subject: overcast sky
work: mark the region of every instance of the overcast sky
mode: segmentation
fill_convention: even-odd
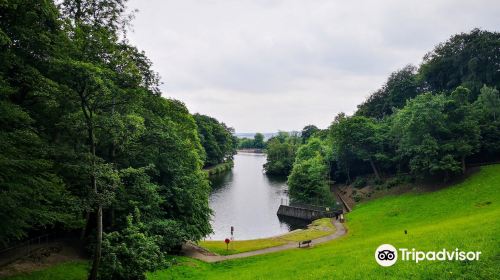
[[[197,1],[131,0],[128,8],[138,9],[129,38],[132,43],[144,51],[153,62],[153,69],[161,74],[163,96],[175,98],[184,102],[192,113],[198,112],[212,116],[235,128],[237,132],[266,132],[298,130],[308,124],[314,124],[321,128],[327,127],[338,112],[353,113],[360,102],[382,85],[390,73],[410,63],[418,65],[426,52],[455,33],[470,31],[474,26],[497,32],[500,28],[500,0],[459,1],[455,0],[409,1],[327,1],[287,0],[280,1],[258,0],[201,0]]]

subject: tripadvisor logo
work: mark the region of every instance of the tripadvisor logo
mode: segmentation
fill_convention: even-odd
[[[375,252],[375,259],[379,265],[386,267],[391,266],[395,264],[398,258],[398,256],[397,251],[395,247],[389,244],[383,244],[378,247]]]
[[[375,260],[380,265],[386,267],[394,265],[398,259],[398,250],[401,261],[411,261],[417,263],[424,261],[436,261],[476,261],[480,259],[481,252],[467,251],[469,252],[462,251],[457,248],[455,250],[449,251],[445,249],[438,251],[419,251],[414,248],[410,249],[402,248],[397,249],[393,246],[389,244],[382,244],[375,251]]]

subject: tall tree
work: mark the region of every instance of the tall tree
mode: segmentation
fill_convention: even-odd
[[[301,137],[303,141],[303,143],[307,142],[307,140],[313,136],[313,135],[319,131],[320,131],[319,128],[314,125],[308,125],[304,127],[301,132]]]
[[[359,105],[356,115],[381,119],[388,115],[391,115],[395,109],[403,107],[407,101],[422,92],[422,87],[421,82],[417,74],[417,68],[412,65],[408,65],[403,68],[392,73],[385,84],[381,88],[370,95],[366,101]]]
[[[335,125],[332,125],[332,138],[334,142],[333,145],[335,150],[335,154],[339,156],[339,160],[345,160],[345,157],[350,154],[355,156],[364,161],[369,163],[376,177],[380,179],[380,173],[376,162],[378,158],[382,156],[382,140],[380,127],[374,120],[364,117],[358,116],[341,118]]]
[[[409,159],[410,170],[415,174],[421,176],[440,174],[446,180],[452,175],[463,171],[463,159],[474,152],[479,138],[479,131],[473,119],[469,118],[468,106],[460,102],[465,98],[459,96],[464,94],[465,89],[459,88],[454,95],[455,98],[441,94],[437,95],[426,93],[408,102],[406,107],[398,111],[394,119],[392,130],[398,142],[398,152]]]
[[[227,127],[224,123],[221,123],[214,118],[205,115],[195,114],[194,116],[198,129],[198,134],[206,156],[205,161],[205,166],[212,166],[223,162],[226,160],[231,160],[236,151],[234,141],[236,141],[232,134],[232,129]]]
[[[496,88],[488,87],[484,85],[478,98],[473,104],[474,115],[478,122],[481,135],[481,143],[480,152],[476,159],[482,162],[497,160],[500,156],[500,117],[499,119],[500,111],[500,96],[499,92]]]
[[[485,84],[500,88],[500,73],[498,70],[500,62],[500,33],[475,29],[467,33],[463,33],[452,36],[449,40],[436,46],[435,49],[426,55],[420,68],[420,72],[423,78],[433,91],[446,91],[451,92],[458,86],[462,85],[471,90],[471,96],[474,100],[479,94],[481,87]]]

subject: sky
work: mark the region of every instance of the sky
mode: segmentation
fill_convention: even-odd
[[[130,0],[127,7],[137,10],[128,38],[132,44],[145,51],[153,63],[153,69],[161,75],[162,96],[182,100],[191,112],[210,115],[232,127],[238,132],[268,132],[301,130],[305,125],[312,124],[325,129],[339,112],[354,113],[357,105],[364,101],[371,93],[382,86],[390,73],[410,64],[419,65],[424,55],[453,34],[467,32],[476,27],[492,31],[500,31],[500,0],[476,0],[472,1],[448,0],[416,1],[386,0],[373,1],[299,0],[197,0]]]

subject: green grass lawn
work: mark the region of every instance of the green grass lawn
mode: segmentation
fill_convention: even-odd
[[[61,264],[39,271],[33,272],[29,274],[20,274],[15,276],[7,277],[7,279],[12,280],[23,280],[27,279],[40,280],[55,280],[59,279],[76,280],[86,279],[88,275],[88,268],[89,270],[88,262],[84,261],[75,261]]]
[[[436,192],[390,196],[358,205],[354,211],[347,216],[349,232],[345,237],[307,249],[294,249],[287,251],[212,264],[189,259],[179,259],[183,263],[172,268],[150,274],[148,279],[496,279],[500,273],[500,165],[484,167],[477,173],[462,183]],[[440,250],[444,248],[451,250],[457,248],[467,251],[483,251],[480,260],[475,262],[459,261],[448,262],[428,261],[417,263],[398,261],[394,266],[385,268],[378,265],[374,259],[375,249],[384,242],[399,247],[415,248],[419,250]],[[409,234],[404,234],[405,228]]]
[[[228,255],[250,251],[253,251],[265,248],[273,247],[285,244],[291,242],[296,242],[313,239],[331,234],[335,232],[335,228],[332,224],[329,218],[314,220],[311,225],[307,229],[294,231],[290,233],[275,237],[250,240],[233,241],[229,244],[229,248],[227,251],[225,241],[200,241],[199,245],[212,252],[222,255]]]
[[[436,192],[385,197],[359,205],[347,216],[349,232],[346,236],[308,249],[295,249],[269,254],[211,264],[187,258],[177,258],[180,263],[171,268],[148,274],[148,279],[391,279],[497,279],[500,274],[500,165],[486,167],[462,183]],[[374,259],[375,248],[384,243],[388,243],[398,247],[414,248],[425,251],[458,248],[465,251],[482,251],[480,261],[426,261],[418,263],[398,261],[394,266],[385,268],[378,265]],[[83,274],[85,267],[81,264],[74,264],[61,268],[55,267],[39,273],[12,279],[84,279]],[[71,272],[68,266],[76,266]],[[63,274],[66,270],[73,274]],[[409,234],[404,234],[405,228]]]

